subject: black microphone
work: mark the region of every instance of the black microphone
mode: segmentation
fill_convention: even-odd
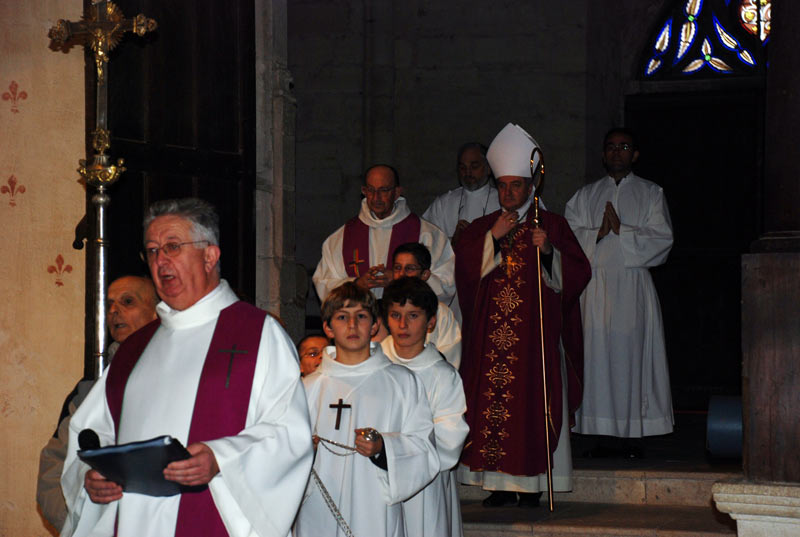
[[[78,440],[79,446],[81,450],[87,450],[98,449],[101,447],[99,438],[97,434],[94,430],[90,429],[83,429],[78,436]]]

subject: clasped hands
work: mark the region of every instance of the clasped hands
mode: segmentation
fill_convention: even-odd
[[[378,287],[384,287],[390,283],[392,279],[391,271],[387,270],[384,264],[379,264],[370,268],[356,280],[356,284],[363,289],[370,289]]]
[[[598,240],[603,238],[611,231],[618,235],[620,230],[620,220],[611,202],[607,200],[605,207],[603,218],[598,234]]]
[[[207,484],[220,470],[212,450],[205,443],[195,443],[188,446],[187,450],[192,456],[188,459],[172,462],[162,471],[165,479],[176,482],[185,486],[195,486]],[[120,485],[107,479],[93,468],[85,474],[84,486],[90,498],[94,503],[105,504],[121,499],[123,491]]]
[[[493,237],[498,240],[505,236],[517,226],[519,217],[516,211],[509,211],[500,215],[500,216],[492,227],[490,231]],[[552,252],[552,246],[548,238],[546,231],[539,227],[533,228],[532,237],[533,245],[540,249],[543,254],[548,255]]]

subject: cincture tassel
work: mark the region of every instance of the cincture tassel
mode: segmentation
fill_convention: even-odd
[[[542,285],[542,274],[540,248],[536,247],[539,316],[542,369],[543,402],[544,422],[544,436],[546,445],[547,467],[547,477],[549,508],[550,512],[554,512],[553,480],[549,433],[549,425],[551,417],[547,394],[547,376],[544,335],[543,318]],[[532,150],[530,162],[532,181],[536,176],[536,167],[538,167],[541,174],[539,182],[535,185],[534,198],[534,216],[533,221],[536,228],[540,228],[539,221],[539,192],[544,180],[544,160],[542,151],[537,147]],[[539,153],[539,166],[534,165],[534,158],[537,152]]]

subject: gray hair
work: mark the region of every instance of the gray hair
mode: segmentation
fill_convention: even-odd
[[[161,216],[175,215],[191,222],[193,238],[197,240],[204,240],[213,245],[219,245],[219,217],[211,204],[198,198],[183,198],[180,199],[163,200],[152,203],[145,214],[143,224],[145,233],[153,220]]]

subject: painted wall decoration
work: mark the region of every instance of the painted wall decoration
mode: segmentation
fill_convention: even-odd
[[[18,183],[17,178],[12,174],[7,180],[7,185],[0,186],[0,193],[9,195],[9,205],[12,207],[16,206],[16,197],[18,194],[22,194],[26,192],[26,189],[24,185]]]
[[[11,113],[19,113],[19,108],[18,106],[21,101],[26,100],[28,96],[27,92],[23,91],[19,91],[19,87],[16,81],[12,81],[9,86],[9,91],[2,94],[2,99],[5,101],[11,101]]]
[[[47,267],[47,272],[52,274],[56,274],[55,285],[60,287],[64,285],[62,277],[65,273],[71,273],[74,268],[70,265],[65,263],[63,256],[59,253],[55,259],[55,265],[51,265]]]

